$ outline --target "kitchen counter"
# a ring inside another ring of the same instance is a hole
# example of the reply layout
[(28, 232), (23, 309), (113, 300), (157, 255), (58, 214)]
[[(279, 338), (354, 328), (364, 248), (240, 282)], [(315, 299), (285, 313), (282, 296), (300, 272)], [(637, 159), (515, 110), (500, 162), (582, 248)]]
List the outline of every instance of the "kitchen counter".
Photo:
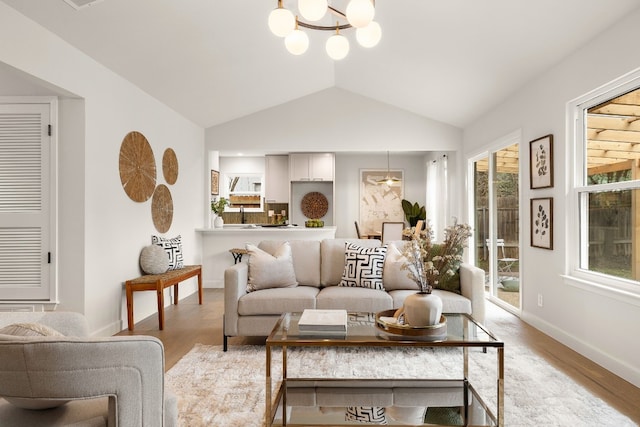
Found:
[(336, 226), (329, 226), (314, 228), (302, 226), (281, 226), (275, 227), (270, 225), (265, 227), (247, 224), (225, 224), (224, 228), (200, 228), (195, 230), (202, 235), (203, 255), (202, 263), (203, 286), (213, 288), (224, 288), (224, 270), (234, 264), (234, 259), (229, 250), (235, 248), (245, 248), (247, 243), (257, 244), (264, 240), (322, 240), (328, 238), (335, 238)]

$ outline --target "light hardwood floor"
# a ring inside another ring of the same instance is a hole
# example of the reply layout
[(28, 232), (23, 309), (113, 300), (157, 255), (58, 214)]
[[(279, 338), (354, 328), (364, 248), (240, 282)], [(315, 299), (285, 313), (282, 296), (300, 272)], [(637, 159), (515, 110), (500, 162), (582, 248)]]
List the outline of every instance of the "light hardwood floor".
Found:
[[(491, 330), (493, 325), (503, 331), (499, 338), (504, 340), (507, 349), (510, 343), (526, 346), (592, 393), (636, 422), (640, 424), (640, 389), (596, 364), (525, 323), (518, 318), (491, 303), (487, 303), (487, 315), (486, 326)], [(198, 304), (197, 293), (165, 309), (165, 329), (159, 332), (157, 315), (151, 316), (136, 323), (134, 332), (124, 330), (117, 335), (151, 335), (159, 338), (165, 346), (166, 368), (168, 370), (197, 343), (222, 346), (223, 289), (205, 289), (202, 307)], [(228, 345), (255, 344), (264, 343), (264, 338), (231, 338)]]

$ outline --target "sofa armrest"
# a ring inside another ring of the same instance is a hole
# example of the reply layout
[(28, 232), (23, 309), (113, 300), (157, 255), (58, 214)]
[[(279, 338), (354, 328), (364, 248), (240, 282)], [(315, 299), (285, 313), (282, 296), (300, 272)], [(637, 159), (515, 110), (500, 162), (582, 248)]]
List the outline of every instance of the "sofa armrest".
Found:
[(48, 337), (30, 341), (7, 341), (0, 343), (0, 396), (15, 397), (25, 399), (56, 399), (71, 400), (109, 396), (109, 425), (128, 426), (164, 426), (164, 351), (162, 343), (156, 337), (142, 336), (124, 336), (84, 340), (73, 338)]
[(50, 327), (56, 330), (65, 336), (72, 337), (89, 337), (89, 328), (86, 319), (82, 314), (74, 312), (54, 311), (52, 312), (6, 312), (0, 313), (0, 328), (11, 324), (20, 323), (39, 323)]
[(247, 293), (248, 275), (248, 264), (241, 262), (225, 270), (224, 283), (224, 330), (223, 332), (225, 336), (237, 336), (238, 332), (238, 302), (241, 297)]
[(485, 274), (484, 270), (470, 264), (462, 263), (460, 267), (460, 271), (461, 293), (471, 301), (472, 311), (472, 315), (474, 319), (483, 324), (485, 320), (485, 295), (484, 282)]

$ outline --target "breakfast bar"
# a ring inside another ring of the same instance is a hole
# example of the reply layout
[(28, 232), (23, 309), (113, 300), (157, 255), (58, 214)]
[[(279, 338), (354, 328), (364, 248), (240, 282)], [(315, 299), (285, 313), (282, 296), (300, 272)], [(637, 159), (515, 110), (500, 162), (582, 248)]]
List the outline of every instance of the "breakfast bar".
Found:
[(329, 238), (335, 238), (336, 226), (313, 227), (295, 226), (291, 225), (281, 226), (246, 224), (226, 224), (221, 228), (204, 228), (195, 230), (202, 235), (203, 254), (202, 264), (203, 286), (211, 288), (224, 288), (224, 270), (234, 264), (235, 259), (230, 250), (236, 248), (245, 248), (248, 242), (256, 245), (265, 240), (321, 240)]

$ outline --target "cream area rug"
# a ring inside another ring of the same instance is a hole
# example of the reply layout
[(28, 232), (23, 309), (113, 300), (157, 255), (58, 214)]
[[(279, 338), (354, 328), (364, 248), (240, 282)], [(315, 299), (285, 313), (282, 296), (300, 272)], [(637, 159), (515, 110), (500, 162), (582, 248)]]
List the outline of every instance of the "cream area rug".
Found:
[[(265, 346), (230, 346), (228, 352), (223, 352), (222, 347), (197, 344), (166, 375), (167, 387), (177, 394), (180, 426), (263, 427), (265, 389)], [(506, 346), (505, 354), (505, 426), (609, 426), (622, 427), (638, 425), (582, 388), (572, 380), (526, 348)], [(318, 348), (288, 349), (288, 371), (290, 377), (371, 378), (459, 378), (462, 374), (462, 354), (460, 349), (427, 349), (407, 348), (401, 349), (363, 348)], [(484, 353), (479, 349), (471, 349), (469, 379), (492, 409), (496, 407), (495, 381), (497, 366), (495, 349)], [(282, 354), (276, 350), (272, 367), (272, 378), (280, 378)]]

